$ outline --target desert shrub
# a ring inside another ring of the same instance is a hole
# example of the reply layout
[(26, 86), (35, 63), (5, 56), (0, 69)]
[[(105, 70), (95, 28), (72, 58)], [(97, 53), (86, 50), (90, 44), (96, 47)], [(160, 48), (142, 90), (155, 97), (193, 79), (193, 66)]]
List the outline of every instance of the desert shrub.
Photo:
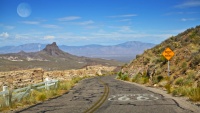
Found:
[(137, 59), (142, 55), (136, 55), (136, 59)]
[(132, 78), (132, 82), (140, 83), (141, 84), (145, 84), (149, 82), (149, 78), (146, 76), (142, 75), (138, 73), (139, 74), (137, 74)]
[(136, 82), (140, 76), (140, 74), (137, 74), (133, 76), (132, 81), (132, 82)]
[(155, 75), (160, 75), (162, 73), (162, 69), (161, 68), (157, 68), (159, 69), (156, 69), (156, 71)]
[(126, 73), (124, 74), (122, 74), (121, 80), (123, 80), (128, 81), (129, 79), (128, 74)]
[(200, 65), (200, 54), (196, 54), (198, 55), (195, 55), (190, 64), (191, 69), (192, 68), (195, 68), (199, 63)]
[(176, 82), (175, 80), (175, 85), (183, 86), (184, 84), (184, 79), (182, 78), (177, 78)]
[(143, 62), (144, 65), (146, 65), (150, 62), (150, 58), (145, 58)]
[(47, 97), (45, 93), (42, 93), (37, 96), (37, 101), (44, 101)]
[(181, 66), (181, 68), (185, 68), (183, 69), (187, 68), (187, 63), (185, 62), (183, 62)]
[(58, 85), (58, 89), (61, 90), (69, 90), (72, 86), (73, 84), (70, 83), (70, 81), (61, 81), (63, 82), (59, 82)]
[(194, 84), (195, 79), (195, 75), (193, 74), (191, 73), (193, 72), (189, 72), (192, 74), (188, 74), (186, 78), (177, 78), (175, 82), (175, 85), (182, 86), (192, 86), (193, 82)]
[(158, 83), (162, 80), (164, 79), (164, 77), (160, 75), (158, 76), (153, 76), (152, 81), (153, 84), (157, 84)]
[(190, 93), (189, 94), (189, 99), (193, 101), (200, 101), (200, 88), (199, 87), (191, 89)]
[(185, 74), (185, 71), (186, 73), (188, 66), (187, 68), (187, 64), (188, 63), (184, 62), (181, 64), (181, 68), (179, 69), (181, 69), (181, 73), (184, 74)]
[(196, 71), (192, 70), (188, 70), (187, 74), (186, 72), (187, 76), (187, 79), (194, 80), (195, 78)]
[(167, 91), (168, 94), (171, 93), (171, 84), (169, 83), (164, 86)]
[(157, 77), (155, 76), (153, 76), (152, 81), (153, 84), (157, 84), (158, 82)]
[(55, 97), (55, 96), (59, 95), (59, 91), (58, 93), (59, 90), (48, 90), (50, 91), (46, 91), (46, 94), (47, 98)]
[(115, 78), (120, 79), (121, 79), (122, 73), (121, 71), (117, 73), (117, 77)]
[(157, 80), (159, 83), (162, 79), (163, 80), (164, 77), (159, 75), (158, 77), (157, 75)]
[(73, 83), (77, 83), (83, 78), (79, 77), (73, 77), (72, 80)]
[(190, 87), (186, 87), (185, 86), (176, 88), (172, 91), (172, 95), (175, 96), (188, 96), (191, 91), (191, 88)]
[(149, 78), (146, 76), (142, 76), (139, 80), (138, 82), (142, 84), (145, 84), (149, 82)]

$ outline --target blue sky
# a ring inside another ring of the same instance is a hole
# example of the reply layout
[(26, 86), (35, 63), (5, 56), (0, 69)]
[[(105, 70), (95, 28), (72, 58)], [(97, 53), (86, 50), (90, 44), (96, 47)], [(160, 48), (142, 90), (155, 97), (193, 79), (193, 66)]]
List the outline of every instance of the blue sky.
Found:
[[(200, 0), (0, 0), (0, 46), (15, 45), (19, 45), (29, 43), (41, 43), (45, 44), (55, 42), (59, 45), (72, 45), (74, 46), (91, 44), (112, 45), (129, 41), (138, 41), (158, 44), (171, 36), (174, 36), (186, 29), (200, 25)], [(21, 3), (25, 4), (29, 7), (19, 8)]]

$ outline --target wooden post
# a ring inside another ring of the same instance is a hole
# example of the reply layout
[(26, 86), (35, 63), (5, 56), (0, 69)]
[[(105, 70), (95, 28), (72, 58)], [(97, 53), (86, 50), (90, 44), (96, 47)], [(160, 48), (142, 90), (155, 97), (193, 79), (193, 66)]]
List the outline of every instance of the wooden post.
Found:
[(49, 83), (49, 78), (47, 78), (49, 77), (45, 78), (45, 89), (48, 90), (49, 90), (48, 81)]
[(11, 101), (12, 93), (8, 88), (8, 86), (3, 86), (3, 91), (7, 92), (4, 94), (3, 95), (6, 107), (7, 106), (11, 106)]
[(3, 86), (3, 91), (7, 92), (4, 94), (3, 95), (6, 107), (7, 106), (9, 106), (8, 103), (9, 105), (8, 100), (8, 95), (7, 97), (8, 93), (7, 95), (8, 87), (9, 86)]
[(58, 81), (56, 81), (55, 84), (55, 89), (57, 89)]

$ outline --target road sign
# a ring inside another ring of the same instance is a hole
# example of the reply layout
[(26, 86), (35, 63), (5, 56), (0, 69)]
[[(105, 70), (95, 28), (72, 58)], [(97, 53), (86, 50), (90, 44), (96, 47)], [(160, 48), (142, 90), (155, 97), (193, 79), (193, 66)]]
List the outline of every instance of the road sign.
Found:
[(174, 56), (174, 52), (169, 48), (166, 48), (162, 54), (168, 61)]

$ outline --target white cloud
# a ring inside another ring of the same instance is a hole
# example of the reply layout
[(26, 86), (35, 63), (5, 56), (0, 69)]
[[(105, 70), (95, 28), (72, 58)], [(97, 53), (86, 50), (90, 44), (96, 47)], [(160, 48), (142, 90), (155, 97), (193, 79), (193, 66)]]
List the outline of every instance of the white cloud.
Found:
[(10, 30), (14, 29), (16, 27), (14, 26), (5, 26), (4, 25), (5, 29)]
[(59, 18), (58, 21), (70, 21), (80, 19), (82, 17), (76, 16), (69, 16), (67, 17)]
[(123, 20), (119, 20), (119, 22), (127, 22), (132, 20), (130, 19), (121, 19)]
[(46, 25), (42, 25), (42, 27), (49, 28), (61, 28), (59, 26), (51, 24), (44, 24)]
[(177, 8), (186, 8), (195, 7), (199, 7), (200, 5), (200, 1), (198, 0), (190, 0), (188, 1), (183, 3), (175, 6)]
[(90, 25), (85, 27), (87, 29), (95, 29), (99, 27)]
[(6, 32), (4, 32), (0, 34), (0, 37), (7, 38), (9, 37), (9, 34)]
[(81, 25), (90, 25), (94, 23), (94, 21), (90, 20), (89, 21), (77, 22), (72, 24)]
[(15, 37), (17, 39), (26, 39), (30, 38), (30, 35), (26, 34), (16, 34)]
[(131, 27), (132, 26), (109, 26), (109, 28), (116, 29), (117, 29), (117, 32), (122, 32), (127, 33), (134, 32)]
[(122, 32), (133, 32), (133, 31), (130, 26), (121, 26), (119, 31)]
[(108, 16), (111, 18), (120, 18), (131, 17), (138, 16), (135, 14), (128, 14), (124, 15), (120, 15)]
[(194, 18), (183, 18), (180, 20), (184, 22), (187, 21), (193, 21), (197, 19)]
[(7, 30), (11, 30), (15, 28), (15, 26), (6, 25), (2, 24), (0, 24), (0, 27), (2, 27)]
[(29, 24), (33, 25), (37, 25), (41, 23), (37, 21), (22, 21), (19, 23)]
[(48, 35), (43, 37), (45, 38), (43, 39), (48, 39), (46, 40), (50, 39), (54, 39), (56, 37), (54, 36)]
[(164, 15), (164, 16), (177, 15), (185, 15), (198, 14), (200, 12), (170, 12), (165, 14)]

